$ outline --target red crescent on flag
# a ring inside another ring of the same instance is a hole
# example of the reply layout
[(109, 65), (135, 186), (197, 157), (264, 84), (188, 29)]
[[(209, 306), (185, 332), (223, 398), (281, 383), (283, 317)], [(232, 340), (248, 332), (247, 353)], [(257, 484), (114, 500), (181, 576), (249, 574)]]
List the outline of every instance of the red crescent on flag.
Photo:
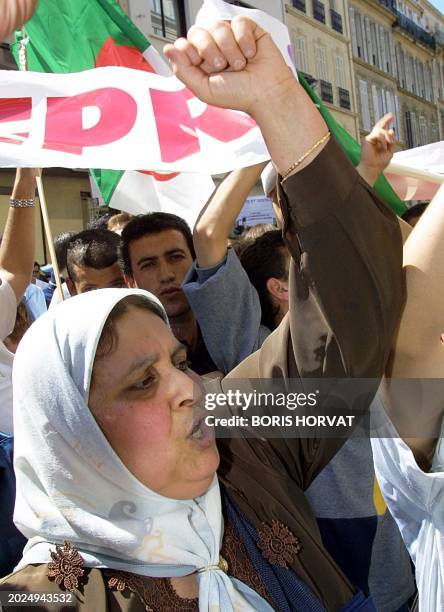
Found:
[(168, 181), (174, 178), (180, 174), (181, 173), (160, 173), (153, 171), (146, 171), (138, 170), (138, 172), (152, 176), (155, 180), (162, 182)]
[(103, 45), (96, 59), (95, 67), (120, 66), (155, 73), (155, 70), (138, 49), (134, 47), (125, 46), (116, 44), (112, 37), (109, 37)]

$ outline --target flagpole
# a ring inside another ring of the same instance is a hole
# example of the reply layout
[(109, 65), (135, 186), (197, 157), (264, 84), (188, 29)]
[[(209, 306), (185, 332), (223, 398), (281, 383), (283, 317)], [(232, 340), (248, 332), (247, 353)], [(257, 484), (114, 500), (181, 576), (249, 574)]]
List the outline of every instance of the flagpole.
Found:
[(388, 166), (384, 171), (384, 174), (389, 173), (412, 178), (420, 180), (425, 180), (431, 183), (442, 184), (444, 181), (444, 174), (441, 174), (412, 168), (412, 167), (397, 163), (391, 162)]
[[(64, 301), (64, 295), (61, 282), (59, 268), (55, 252), (54, 243), (49, 218), (45, 195), (42, 181), (41, 172), (40, 175), (36, 177), (36, 182), (40, 206), (43, 218), (44, 228), (46, 239), (48, 245), (56, 283), (57, 290), (60, 301)], [(22, 71), (27, 71), (27, 64), (26, 45), (28, 44), (29, 40), (26, 35), (25, 29), (23, 26), (21, 31), (22, 37), (19, 48), (19, 69)]]

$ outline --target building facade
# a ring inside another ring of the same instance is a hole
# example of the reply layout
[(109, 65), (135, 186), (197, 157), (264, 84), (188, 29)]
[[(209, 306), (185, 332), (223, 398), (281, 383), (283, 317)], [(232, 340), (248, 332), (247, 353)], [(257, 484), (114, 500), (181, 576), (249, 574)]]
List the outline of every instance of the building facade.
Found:
[(320, 0), (287, 0), (285, 6), (285, 19), (292, 41), (296, 66), (315, 90), (336, 119), (356, 138), (359, 133), (359, 123), (357, 102), (355, 93), (353, 65), (351, 52), (346, 0), (328, 0), (324, 2)]
[(425, 0), (350, 0), (348, 9), (350, 23), (353, 58), (359, 108), (361, 134), (367, 133), (375, 121), (390, 111), (395, 115), (395, 131), (397, 140), (404, 149), (427, 144), (442, 139), (442, 128), (441, 111), (443, 90), (443, 43), (444, 17)]

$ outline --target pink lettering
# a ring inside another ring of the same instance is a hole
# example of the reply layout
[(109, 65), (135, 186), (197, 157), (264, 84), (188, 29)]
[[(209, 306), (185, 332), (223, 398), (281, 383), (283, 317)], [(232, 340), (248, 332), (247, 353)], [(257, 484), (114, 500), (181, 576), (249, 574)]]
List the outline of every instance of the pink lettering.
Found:
[(195, 96), (187, 89), (174, 92), (169, 92), (150, 88), (150, 92), (158, 132), (162, 161), (167, 162), (174, 162), (199, 152), (200, 146), (196, 129), (197, 129), (222, 142), (228, 142), (240, 138), (256, 126), (254, 120), (247, 116), (233, 111), (210, 106), (206, 106), (205, 110), (197, 117), (192, 117), (187, 101)]
[[(133, 97), (123, 90), (109, 87), (95, 90), (69, 97), (48, 97), (47, 102), (47, 113), (44, 148), (81, 155), (84, 147), (92, 147), (105, 145), (121, 139), (129, 133), (133, 127), (137, 116), (137, 105)], [(92, 127), (84, 129), (82, 125), (83, 108), (96, 105), (100, 111), (100, 118), (97, 124)]]

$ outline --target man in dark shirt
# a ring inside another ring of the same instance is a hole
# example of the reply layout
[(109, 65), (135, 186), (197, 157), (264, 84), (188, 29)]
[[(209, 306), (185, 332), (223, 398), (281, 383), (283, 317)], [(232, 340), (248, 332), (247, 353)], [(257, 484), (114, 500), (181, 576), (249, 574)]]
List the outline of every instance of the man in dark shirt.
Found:
[(159, 212), (136, 216), (128, 223), (122, 232), (121, 239), (122, 265), (126, 283), (130, 287), (137, 287), (151, 292), (161, 301), (167, 313), (174, 336), (188, 347), (188, 354), (192, 369), (199, 374), (206, 374), (217, 369), (206, 347), (196, 319), (181, 286), (193, 262), (195, 255), (191, 231), (184, 220), (173, 214)]

